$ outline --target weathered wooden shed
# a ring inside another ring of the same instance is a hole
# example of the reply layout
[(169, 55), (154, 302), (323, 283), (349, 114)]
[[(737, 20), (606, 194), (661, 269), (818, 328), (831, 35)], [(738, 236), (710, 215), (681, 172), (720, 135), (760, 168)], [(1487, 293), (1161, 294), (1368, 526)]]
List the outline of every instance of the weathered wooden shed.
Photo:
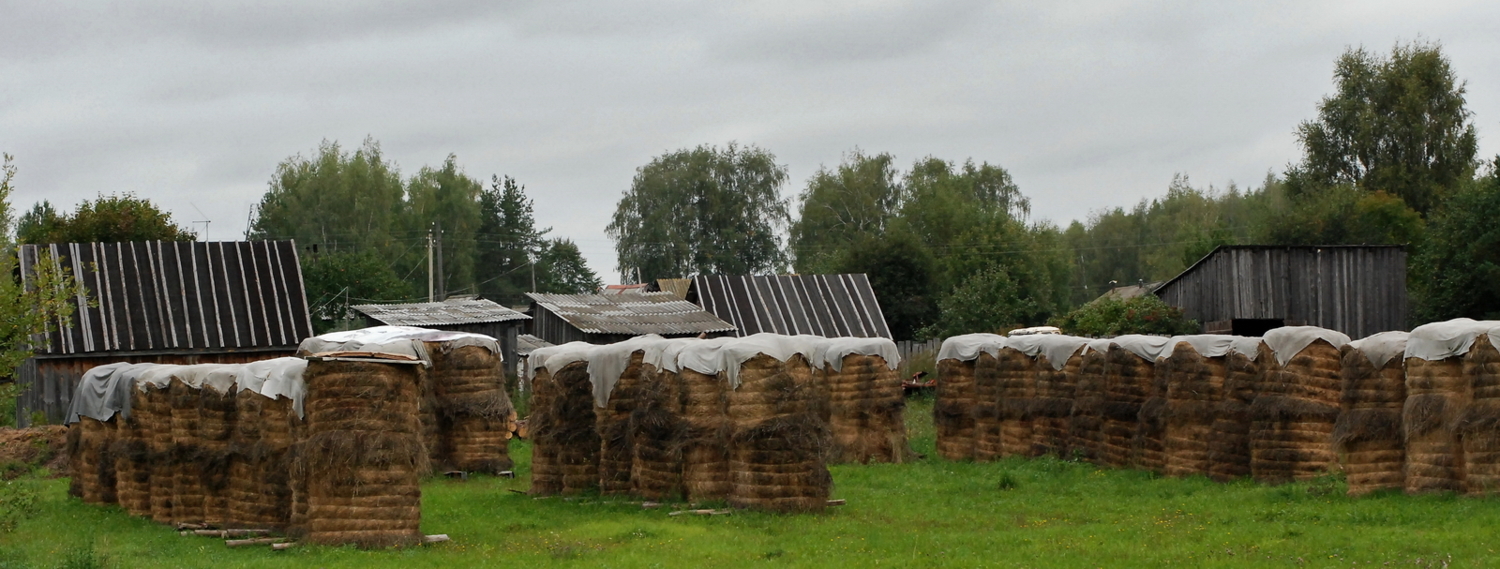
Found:
[(879, 337), (891, 339), (892, 335), (869, 280), (865, 274), (746, 276), (698, 276), (693, 279), (685, 298), (734, 325), (738, 331), (735, 335), (749, 335), (764, 332), (788, 335), (809, 334), (827, 337)]
[(413, 326), (441, 330), (475, 333), (489, 336), (498, 340), (501, 345), (506, 374), (516, 374), (518, 360), (517, 345), (518, 336), (531, 318), (521, 313), (489, 300), (470, 296), (449, 297), (441, 302), (391, 304), (370, 304), (350, 306), (376, 324), (399, 326)]
[(1241, 245), (1219, 247), (1179, 275), (1158, 287), (1154, 293), (1168, 304), (1183, 309), (1187, 316), (1202, 322), (1206, 332), (1257, 336), (1269, 329), (1286, 325), (1313, 325), (1336, 330), (1358, 339), (1378, 332), (1407, 329), (1407, 255), (1404, 246), (1274, 246)]
[(302, 339), (313, 334), (296, 247), (293, 241), (209, 242), (150, 242), (23, 245), (19, 252), (23, 281), (42, 260), (68, 269), (86, 290), (91, 303), (79, 298), (71, 325), (33, 340), (36, 355), (23, 363), (16, 379), (24, 387), (17, 404), (17, 425), (28, 426), (33, 412), (41, 412), (49, 423), (61, 423), (82, 373), (98, 365), (117, 362), (179, 364), (240, 363), (292, 355)]
[(668, 292), (647, 292), (625, 291), (615, 294), (558, 294), (526, 293), (532, 300), (532, 334), (553, 344), (581, 341), (598, 344), (607, 344), (646, 334), (656, 334), (666, 337), (694, 337), (702, 334), (712, 337), (734, 332), (734, 326), (695, 304), (680, 299)]

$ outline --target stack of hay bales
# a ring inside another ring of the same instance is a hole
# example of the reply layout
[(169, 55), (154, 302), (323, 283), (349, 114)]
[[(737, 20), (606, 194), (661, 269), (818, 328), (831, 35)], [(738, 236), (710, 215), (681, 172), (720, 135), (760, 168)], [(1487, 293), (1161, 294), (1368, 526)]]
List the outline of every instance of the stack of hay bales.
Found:
[(1340, 350), (1350, 339), (1342, 333), (1311, 326), (1280, 327), (1267, 332), (1263, 339), (1273, 357), (1268, 361), (1251, 408), (1251, 473), (1256, 480), (1274, 483), (1308, 479), (1328, 473), (1337, 463), (1332, 447), (1332, 435), (1339, 413), (1341, 384), (1340, 373)]
[(200, 398), (197, 440), (200, 447), (199, 471), (203, 493), (203, 523), (213, 527), (226, 527), (226, 523), (232, 519), (229, 509), (229, 489), (232, 453), (231, 438), (235, 435), (237, 420), (237, 403), (234, 386), (235, 378), (233, 371), (219, 368), (205, 374), (205, 379), (195, 387)]
[(1174, 346), (1161, 367), (1166, 384), (1165, 443), (1165, 460), (1164, 471), (1168, 476), (1209, 475), (1213, 467), (1212, 446), (1217, 415), (1224, 397), (1224, 390), (1229, 374), (1227, 356), (1231, 352), (1233, 337), (1217, 335), (1192, 335), (1172, 338)]
[(973, 397), (972, 416), (973, 424), (972, 455), (975, 460), (988, 461), (1005, 455), (1005, 448), (1003, 426), (1005, 418), (1001, 393), (1003, 377), (999, 357), (1005, 350), (1004, 339), (986, 349), (981, 350), (973, 364)]
[(1402, 413), (1406, 465), (1404, 487), (1408, 493), (1440, 492), (1463, 492), (1468, 489), (1464, 443), (1461, 438), (1460, 423), (1474, 396), (1473, 372), (1483, 368), (1482, 362), (1492, 357), (1482, 352), (1493, 349), (1488, 333), (1496, 323), (1458, 319), (1416, 327), (1409, 336), (1405, 353), (1406, 397)]
[(130, 368), (130, 364), (118, 363), (101, 366), (88, 370), (80, 380), (69, 410), (67, 421), (72, 427), (69, 432), (68, 447), (72, 476), (69, 492), (86, 503), (101, 504), (118, 504), (117, 486), (116, 453), (121, 447), (116, 444), (121, 438), (130, 436), (128, 430), (122, 435), (120, 426), (125, 422), (119, 411), (127, 408), (132, 401), (131, 386), (122, 380), (124, 371)]
[(1137, 428), (1133, 439), (1132, 454), (1132, 464), (1136, 468), (1160, 474), (1165, 473), (1167, 458), (1166, 454), (1167, 376), (1170, 371), (1171, 363), (1166, 356), (1170, 353), (1173, 342), (1169, 340), (1165, 349), (1160, 355), (1151, 369), (1153, 374), (1144, 400), (1137, 415)]
[[(663, 500), (685, 494), (683, 481), (684, 451), (690, 425), (685, 415), (686, 401), (675, 358), (687, 340), (657, 340), (647, 344), (641, 352), (644, 360), (636, 391), (637, 406), (630, 413), (632, 455), (630, 477), (632, 494), (650, 500)], [(672, 361), (667, 364), (666, 355), (670, 350)]]
[(146, 517), (151, 516), (151, 500), (152, 496), (151, 479), (152, 468), (151, 441), (154, 435), (153, 430), (161, 426), (147, 394), (139, 389), (131, 389), (140, 373), (150, 366), (130, 365), (115, 372), (119, 377), (119, 385), (126, 391), (129, 398), (128, 407), (132, 412), (118, 414), (115, 420), (117, 425), (116, 438), (110, 453), (115, 459), (117, 499), (121, 507), (131, 515)]
[(174, 519), (173, 501), (175, 496), (175, 467), (172, 422), (172, 406), (169, 389), (172, 370), (178, 366), (156, 365), (143, 368), (137, 377), (135, 387), (141, 394), (142, 405), (133, 408), (133, 412), (144, 415), (139, 419), (147, 431), (148, 455), (150, 462), (149, 482), (151, 486), (149, 518), (158, 523), (172, 523)]
[(1156, 379), (1156, 361), (1169, 342), (1168, 338), (1142, 335), (1124, 335), (1111, 340), (1105, 363), (1101, 461), (1103, 466), (1135, 468), (1140, 465), (1136, 439), (1140, 428), (1140, 416), (1144, 405), (1153, 393)]
[(532, 492), (539, 495), (564, 494), (578, 494), (599, 488), (599, 454), (601, 443), (595, 424), (596, 420), (593, 387), (590, 381), (587, 356), (592, 346), (581, 341), (557, 346), (541, 348), (531, 354), (530, 361), (535, 373), (528, 426), (533, 442), (533, 477)]
[(432, 364), (428, 374), (434, 418), (433, 426), (424, 425), (424, 438), (430, 441), (435, 437), (441, 450), (437, 454), (439, 463), (461, 471), (495, 473), (512, 468), (508, 447), (516, 416), (506, 390), (501, 351), (495, 339), (475, 334), (444, 332), (431, 332), (416, 336), (425, 342)]
[[(1032, 456), (1034, 428), (1031, 413), (1036, 393), (1038, 369), (1036, 361), (1013, 344), (1018, 338), (1008, 338), (996, 356), (996, 396), (999, 428), (999, 457), (1022, 456)], [(985, 458), (982, 447), (977, 447), (976, 458)], [(985, 377), (978, 365), (976, 371), (976, 380)], [(985, 363), (981, 355), (980, 367)], [(980, 429), (981, 437), (986, 434)]]
[(827, 387), (830, 406), (829, 424), (835, 441), (829, 461), (837, 463), (906, 462), (912, 454), (906, 438), (903, 413), (905, 405), (900, 378), (896, 371), (900, 358), (894, 341), (882, 338), (838, 338), (828, 340), (823, 358), (822, 373)]
[(1492, 325), (1484, 335), (1476, 337), (1475, 344), (1465, 359), (1465, 375), (1469, 377), (1472, 391), (1470, 404), (1460, 418), (1458, 430), (1463, 446), (1465, 485), (1466, 492), (1473, 495), (1492, 495), (1500, 491), (1500, 351), (1495, 350), (1500, 341), (1500, 323), (1487, 322)]
[(732, 486), (729, 473), (729, 455), (728, 384), (719, 377), (717, 362), (721, 361), (720, 350), (729, 338), (672, 342), (661, 354), (661, 368), (668, 371), (675, 369), (683, 402), (684, 430), (680, 453), (684, 494), (690, 501), (726, 500)]
[(955, 460), (974, 458), (977, 434), (976, 417), (977, 403), (976, 384), (976, 366), (981, 354), (997, 354), (1006, 337), (990, 334), (971, 334), (945, 338), (937, 357), (938, 373), (934, 414), (938, 452), (946, 459)]
[(1262, 374), (1262, 362), (1270, 361), (1272, 356), (1261, 354), (1268, 351), (1259, 337), (1232, 337), (1230, 351), (1226, 358), (1227, 374), (1224, 383), (1222, 397), (1216, 411), (1209, 441), (1209, 477), (1221, 482), (1250, 476), (1250, 407)]
[(1085, 460), (1099, 464), (1104, 443), (1103, 434), (1104, 411), (1106, 394), (1104, 381), (1107, 355), (1111, 340), (1103, 339), (1088, 342), (1079, 357), (1073, 410), (1070, 419), (1070, 436), (1076, 452)]
[(643, 404), (642, 393), (645, 382), (644, 343), (650, 339), (634, 338), (624, 342), (598, 347), (591, 351), (588, 367), (589, 376), (595, 397), (595, 428), (601, 443), (598, 456), (599, 491), (605, 495), (628, 494), (632, 491), (633, 450), (632, 413)]
[(826, 467), (831, 440), (828, 424), (829, 405), (826, 391), (817, 379), (812, 362), (819, 359), (816, 351), (819, 347), (793, 337), (759, 334), (726, 343), (720, 351), (725, 377), (729, 384), (728, 402), (730, 477), (729, 501), (733, 506), (783, 512), (821, 511), (825, 506), (832, 486), (831, 476)]
[(429, 466), (419, 415), (422, 375), (419, 360), (382, 358), (384, 354), (405, 354), (393, 345), (355, 357), (342, 357), (336, 352), (310, 358), (305, 375), (308, 396), (306, 403), (307, 437), (299, 460), (307, 491), (306, 539), (316, 543), (349, 544), (374, 547), (420, 543), (420, 479)]
[(1035, 387), (1026, 414), (1032, 429), (1030, 449), (1025, 453), (1029, 456), (1049, 455), (1067, 458), (1073, 456), (1074, 445), (1071, 432), (1071, 425), (1084, 349), (1089, 339), (1053, 334), (1036, 334), (1010, 337), (1007, 344), (1032, 360), (1030, 367)]
[(1346, 476), (1349, 495), (1356, 496), (1378, 490), (1403, 488), (1404, 482), (1405, 451), (1401, 434), (1402, 412), (1406, 397), (1405, 375), (1403, 358), (1409, 333), (1396, 331), (1381, 333), (1351, 342), (1343, 347), (1340, 373), (1342, 380), (1341, 412), (1333, 434), (1334, 447)]

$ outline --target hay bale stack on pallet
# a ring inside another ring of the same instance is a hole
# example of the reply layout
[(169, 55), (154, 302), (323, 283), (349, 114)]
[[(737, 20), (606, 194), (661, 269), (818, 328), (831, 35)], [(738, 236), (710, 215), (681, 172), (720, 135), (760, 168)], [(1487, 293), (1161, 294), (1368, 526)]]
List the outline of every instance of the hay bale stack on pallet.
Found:
[(1458, 427), (1474, 395), (1473, 373), (1483, 368), (1472, 363), (1490, 358), (1486, 353), (1473, 354), (1481, 344), (1490, 345), (1489, 332), (1496, 323), (1459, 319), (1416, 327), (1409, 336), (1405, 353), (1406, 395), (1402, 416), (1406, 463), (1404, 487), (1408, 493), (1443, 492), (1463, 492), (1467, 490), (1465, 449)]
[(1227, 369), (1223, 389), (1223, 395), (1217, 407), (1209, 440), (1209, 477), (1222, 482), (1250, 476), (1250, 463), (1250, 408), (1262, 372), (1262, 363), (1272, 359), (1260, 337), (1232, 337), (1230, 352), (1225, 356)]
[(1340, 350), (1349, 340), (1345, 334), (1317, 327), (1298, 326), (1277, 328), (1267, 332), (1263, 339), (1271, 354), (1251, 408), (1251, 474), (1258, 481), (1277, 483), (1308, 479), (1329, 473), (1338, 464), (1332, 446), (1332, 434), (1340, 412)]
[(172, 433), (172, 407), (169, 388), (171, 379), (171, 370), (178, 366), (156, 365), (143, 367), (137, 374), (134, 389), (140, 393), (141, 406), (132, 406), (132, 414), (141, 413), (140, 419), (147, 431), (146, 439), (150, 464), (149, 469), (149, 483), (151, 487), (149, 518), (158, 523), (169, 524), (174, 522), (175, 468)]
[[(688, 436), (689, 424), (685, 416), (686, 401), (675, 358), (688, 340), (659, 340), (642, 349), (643, 365), (637, 390), (637, 406), (630, 414), (632, 455), (630, 477), (633, 495), (650, 500), (666, 500), (684, 495), (684, 448)], [(671, 359), (670, 364), (665, 360), (669, 351)]]
[(1343, 346), (1340, 375), (1342, 380), (1341, 412), (1333, 434), (1334, 447), (1346, 476), (1349, 495), (1356, 496), (1379, 490), (1398, 489), (1404, 487), (1405, 449), (1401, 433), (1402, 411), (1406, 397), (1405, 373), (1403, 364), (1408, 332), (1383, 332)]
[(978, 401), (976, 390), (976, 371), (978, 359), (985, 353), (992, 359), (1006, 338), (992, 334), (969, 334), (945, 339), (937, 356), (938, 373), (934, 411), (934, 422), (936, 430), (936, 446), (940, 455), (950, 461), (975, 458), (977, 433), (976, 416)]
[(823, 348), (805, 338), (758, 334), (726, 343), (720, 351), (722, 368), (730, 390), (728, 394), (730, 504), (739, 507), (785, 512), (821, 511), (825, 506), (833, 484), (826, 466), (832, 440), (828, 425), (829, 407), (827, 394), (815, 372), (812, 361), (820, 359), (817, 352)]
[(1069, 419), (1070, 436), (1076, 453), (1085, 460), (1099, 464), (1104, 443), (1103, 434), (1104, 409), (1106, 398), (1104, 380), (1107, 356), (1111, 339), (1089, 341), (1080, 353), (1072, 415)]
[(128, 407), (133, 412), (117, 414), (117, 437), (111, 448), (110, 454), (115, 457), (117, 500), (121, 507), (130, 515), (147, 517), (151, 515), (152, 486), (151, 481), (152, 466), (151, 443), (155, 430), (161, 426), (146, 392), (132, 388), (136, 379), (147, 366), (131, 365), (117, 371), (121, 385), (130, 399)]
[(424, 425), (424, 439), (429, 441), (435, 436), (428, 432), (435, 429), (438, 446), (437, 463), (460, 471), (494, 473), (511, 469), (513, 465), (508, 453), (508, 447), (516, 416), (505, 387), (505, 380), (500, 347), (494, 339), (474, 334), (437, 332), (419, 335), (426, 345), (432, 364), (427, 377), (430, 387), (434, 425)]
[(904, 422), (905, 401), (897, 369), (899, 357), (895, 343), (884, 338), (837, 338), (828, 340), (823, 357), (822, 372), (828, 393), (830, 409), (829, 423), (834, 439), (830, 461), (836, 463), (907, 462), (913, 453), (907, 441)]
[(1082, 352), (1089, 340), (1072, 336), (1049, 334), (1011, 336), (1006, 344), (1031, 360), (1029, 367), (1034, 387), (1024, 415), (1031, 426), (1031, 440), (1025, 456), (1051, 455), (1065, 458), (1074, 455), (1070, 424), (1077, 392), (1077, 383), (1082, 361)]
[(638, 338), (597, 348), (591, 351), (588, 367), (589, 376), (595, 396), (595, 428), (599, 437), (598, 472), (600, 493), (606, 495), (627, 495), (633, 491), (632, 474), (634, 458), (632, 414), (642, 403), (642, 390), (646, 382), (643, 378), (645, 353)]
[(1137, 441), (1142, 408), (1152, 394), (1156, 381), (1156, 362), (1170, 341), (1163, 337), (1136, 335), (1123, 335), (1115, 338), (1111, 341), (1105, 364), (1101, 463), (1105, 466), (1131, 468), (1141, 466), (1140, 451)]
[(1164, 446), (1164, 474), (1179, 477), (1210, 474), (1213, 465), (1212, 447), (1214, 427), (1228, 378), (1228, 356), (1232, 349), (1233, 336), (1211, 335), (1192, 335), (1172, 337), (1173, 349), (1163, 361), (1166, 395)]
[(587, 354), (594, 347), (581, 341), (557, 346), (541, 348), (531, 354), (529, 360), (534, 367), (533, 392), (528, 425), (533, 443), (533, 482), (531, 492), (538, 495), (577, 494), (598, 489), (600, 439), (595, 427), (596, 420), (593, 387), (590, 380)]
[(996, 344), (989, 350), (982, 350), (973, 363), (973, 393), (972, 416), (973, 425), (972, 456), (976, 461), (989, 461), (1005, 455), (1003, 426), (1005, 419), (1001, 398), (1003, 375), (999, 358), (1004, 349), (1003, 341)]

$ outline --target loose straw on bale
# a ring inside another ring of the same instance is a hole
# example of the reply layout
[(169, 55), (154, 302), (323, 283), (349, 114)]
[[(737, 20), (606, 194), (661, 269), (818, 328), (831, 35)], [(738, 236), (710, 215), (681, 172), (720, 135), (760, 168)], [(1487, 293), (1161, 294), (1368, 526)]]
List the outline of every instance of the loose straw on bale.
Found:
[(427, 372), (436, 407), (435, 416), (441, 426), (438, 444), (442, 445), (437, 460), (458, 470), (493, 473), (511, 469), (513, 464), (508, 455), (508, 444), (514, 425), (515, 413), (505, 389), (502, 361), (499, 355), (482, 346), (467, 346), (453, 347), (441, 342), (427, 342), (427, 349), (432, 358), (432, 368)]
[(144, 393), (136, 389), (130, 389), (132, 413), (128, 418), (117, 414), (114, 420), (117, 425), (117, 437), (111, 447), (111, 455), (115, 458), (117, 501), (127, 513), (136, 516), (149, 517), (151, 513), (151, 462), (149, 438), (151, 434), (148, 429), (155, 425)]
[(685, 430), (680, 452), (682, 462), (684, 491), (688, 500), (707, 501), (727, 499), (730, 491), (728, 444), (729, 429), (728, 416), (728, 395), (726, 383), (715, 375), (709, 375), (683, 367), (677, 374), (684, 403)]
[(598, 471), (600, 492), (605, 495), (620, 494), (629, 494), (632, 488), (631, 475), (633, 457), (631, 427), (630, 421), (632, 412), (639, 404), (643, 366), (643, 351), (637, 350), (630, 355), (629, 360), (604, 406), (595, 408), (596, 421), (595, 427), (601, 442), (598, 461)]
[(1136, 465), (1134, 447), (1141, 408), (1150, 393), (1154, 380), (1154, 365), (1124, 347), (1111, 345), (1107, 354), (1104, 378), (1105, 395), (1103, 408), (1101, 464), (1105, 466), (1118, 467), (1132, 467)]
[(659, 370), (650, 365), (643, 365), (636, 389), (636, 406), (630, 413), (631, 449), (632, 455), (630, 477), (633, 495), (650, 500), (663, 500), (683, 495), (683, 442), (687, 435), (688, 425), (683, 415), (683, 402), (678, 374)]
[(1402, 488), (1404, 484), (1405, 450), (1401, 434), (1402, 410), (1406, 397), (1405, 375), (1402, 357), (1392, 357), (1382, 368), (1376, 368), (1365, 353), (1350, 344), (1342, 349), (1341, 375), (1342, 381), (1341, 412), (1333, 434), (1334, 449), (1340, 456), (1351, 497), (1378, 490)]
[(229, 491), (232, 449), (230, 440), (235, 432), (237, 403), (233, 393), (220, 393), (206, 385), (197, 390), (200, 397), (198, 438), (201, 450), (199, 466), (203, 491), (203, 522), (213, 527), (225, 527), (231, 519), (229, 507)]
[(999, 359), (990, 354), (981, 351), (973, 362), (973, 397), (972, 401), (973, 441), (972, 455), (974, 459), (984, 461), (992, 460), (1004, 455), (1001, 400), (1001, 388), (1002, 376)]
[(175, 497), (176, 476), (175, 471), (176, 466), (173, 439), (173, 414), (170, 388), (148, 385), (142, 393), (144, 404), (133, 412), (142, 414), (140, 418), (146, 431), (145, 438), (149, 445), (151, 494), (150, 499), (150, 517), (154, 522), (170, 524), (175, 521), (173, 505)]
[(168, 390), (171, 408), (171, 429), (173, 445), (174, 480), (173, 487), (173, 521), (180, 524), (203, 524), (205, 511), (205, 490), (203, 468), (204, 458), (206, 453), (200, 438), (200, 391), (176, 378), (172, 378)]
[(1033, 443), (1034, 424), (1031, 413), (1037, 389), (1038, 366), (1036, 360), (1020, 351), (1009, 347), (1003, 347), (997, 359), (997, 386), (999, 425), (1000, 456), (1035, 456)]
[(1050, 455), (1062, 458), (1073, 458), (1075, 446), (1071, 431), (1071, 418), (1078, 395), (1078, 385), (1083, 356), (1076, 351), (1066, 361), (1061, 369), (1055, 369), (1045, 354), (1040, 354), (1035, 358), (1036, 390), (1030, 409), (1034, 427), (1032, 455)]

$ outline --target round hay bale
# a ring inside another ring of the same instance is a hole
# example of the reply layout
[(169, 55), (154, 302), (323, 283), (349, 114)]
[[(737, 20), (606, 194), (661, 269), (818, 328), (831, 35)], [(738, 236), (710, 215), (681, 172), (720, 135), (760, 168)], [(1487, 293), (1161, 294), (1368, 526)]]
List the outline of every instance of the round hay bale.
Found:
[[(417, 409), (422, 395), (422, 375), (417, 366), (368, 362), (311, 360), (305, 373), (308, 395), (306, 400), (307, 434), (298, 458), (307, 489), (306, 540), (322, 544), (351, 544), (364, 547), (420, 544), (420, 478), (431, 468)], [(364, 408), (365, 414), (349, 413), (352, 408)]]
[(1462, 442), (1464, 466), (1465, 490), (1470, 495), (1490, 495), (1500, 492), (1500, 353), (1491, 342), (1488, 333), (1477, 337), (1473, 346), (1464, 359), (1464, 374), (1468, 379), (1472, 392), (1468, 406), (1460, 415), (1456, 430)]
[(558, 445), (553, 441), (544, 440), (553, 429), (555, 418), (550, 414), (558, 394), (550, 373), (543, 367), (534, 370), (534, 375), (531, 382), (532, 392), (530, 401), (531, 411), (528, 417), (528, 426), (533, 444), (531, 467), (531, 487), (529, 492), (536, 495), (555, 495), (562, 491), (562, 475), (557, 458)]
[(508, 445), (516, 416), (505, 388), (505, 380), (501, 357), (485, 347), (473, 346), (451, 347), (448, 343), (428, 342), (427, 346), (433, 360), (428, 378), (435, 396), (442, 449), (438, 461), (464, 471), (494, 473), (512, 468), (513, 464), (508, 455)]
[(220, 393), (208, 387), (197, 390), (201, 399), (199, 410), (199, 442), (201, 451), (198, 471), (200, 475), (203, 492), (203, 523), (212, 527), (227, 527), (232, 520), (229, 507), (230, 473), (234, 455), (231, 442), (237, 424), (237, 401), (234, 393)]
[(938, 371), (934, 409), (934, 422), (936, 433), (936, 446), (938, 453), (948, 460), (960, 460), (974, 458), (977, 433), (976, 422), (976, 360), (943, 359), (937, 363)]
[(974, 426), (973, 447), (973, 459), (981, 461), (989, 461), (1004, 455), (1001, 391), (1002, 375), (999, 358), (986, 352), (980, 352), (973, 363), (974, 375), (973, 422)]
[(1072, 417), (1078, 394), (1078, 385), (1083, 357), (1081, 350), (1068, 358), (1061, 369), (1055, 369), (1045, 354), (1040, 354), (1035, 358), (1036, 378), (1036, 393), (1029, 412), (1034, 424), (1032, 454), (1071, 458), (1075, 456), (1075, 443), (1072, 436)]
[(1129, 468), (1137, 465), (1136, 439), (1139, 428), (1141, 408), (1151, 392), (1155, 374), (1155, 365), (1123, 347), (1111, 344), (1106, 354), (1103, 380), (1104, 388), (1104, 398), (1102, 412), (1102, 444), (1099, 461), (1104, 466)]
[[(728, 394), (728, 418), (732, 429), (729, 447), (730, 503), (736, 506), (774, 511), (818, 511), (825, 507), (832, 481), (825, 465), (831, 445), (826, 394), (821, 390), (805, 357), (796, 354), (784, 362), (761, 353), (744, 362), (739, 370), (740, 386)], [(768, 470), (793, 475), (790, 483), (766, 484), (767, 479), (751, 474)]]
[(175, 523), (200, 524), (204, 522), (205, 506), (205, 493), (202, 468), (206, 454), (200, 436), (200, 407), (201, 397), (197, 389), (175, 378), (170, 381), (168, 389), (171, 411), (172, 461), (175, 465), (172, 502), (173, 510), (172, 518)]
[(173, 501), (175, 493), (176, 465), (174, 452), (172, 423), (173, 415), (170, 388), (159, 388), (148, 384), (142, 394), (143, 403), (138, 412), (144, 413), (141, 417), (144, 433), (143, 438), (148, 442), (148, 455), (150, 463), (150, 517), (155, 522), (169, 524), (174, 521)]
[(1290, 358), (1284, 366), (1268, 353), (1250, 412), (1252, 416), (1251, 443), (1251, 474), (1257, 480), (1276, 483), (1292, 480), (1303, 480), (1323, 475), (1338, 468), (1332, 435), (1338, 418), (1342, 385), (1340, 349), (1319, 338)]
[(539, 373), (534, 383), (531, 415), (528, 424), (532, 434), (534, 456), (542, 456), (544, 466), (555, 465), (558, 475), (553, 479), (546, 471), (533, 474), (532, 492), (545, 495), (552, 493), (579, 494), (600, 488), (599, 459), (601, 439), (595, 427), (596, 415), (594, 399), (586, 361), (577, 361), (569, 364), (551, 374)]
[(107, 421), (101, 421), (83, 415), (72, 428), (78, 431), (77, 444), (71, 447), (70, 464), (78, 487), (77, 494), (85, 503), (100, 504), (113, 504), (118, 502), (116, 483), (116, 463), (113, 446), (117, 433), (117, 416)]
[(1228, 356), (1206, 357), (1196, 351), (1191, 343), (1184, 341), (1178, 343), (1161, 368), (1164, 374), (1166, 397), (1164, 447), (1165, 462), (1164, 471), (1169, 476), (1209, 475), (1213, 469), (1213, 451), (1211, 446), (1229, 372)]
[(595, 408), (596, 421), (595, 426), (600, 439), (599, 463), (600, 493), (606, 495), (630, 494), (632, 487), (631, 476), (634, 453), (632, 447), (634, 440), (631, 431), (631, 415), (640, 403), (641, 397), (644, 351), (637, 350), (630, 354), (629, 360), (604, 406)]
[(689, 427), (683, 413), (684, 403), (677, 374), (663, 371), (646, 364), (641, 373), (637, 393), (637, 405), (630, 415), (630, 424), (632, 457), (630, 474), (633, 495), (652, 500), (663, 500), (683, 494), (683, 443)]

